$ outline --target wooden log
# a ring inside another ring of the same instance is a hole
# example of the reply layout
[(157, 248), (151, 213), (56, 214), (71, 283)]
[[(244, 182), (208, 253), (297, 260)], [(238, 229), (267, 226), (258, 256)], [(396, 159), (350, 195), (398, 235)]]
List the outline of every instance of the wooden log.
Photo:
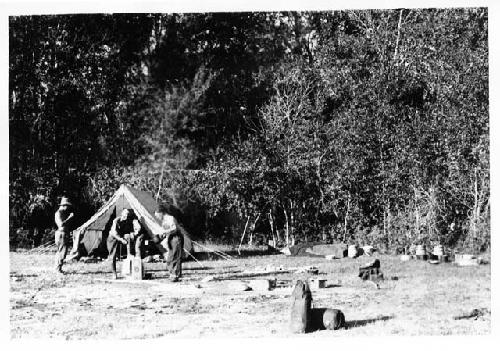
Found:
[(345, 317), (342, 311), (337, 309), (326, 309), (323, 315), (323, 323), (324, 327), (328, 330), (337, 330), (345, 326)]
[(310, 326), (311, 316), (311, 303), (312, 299), (311, 292), (309, 288), (308, 283), (298, 280), (292, 293), (291, 299), (290, 330), (293, 333), (304, 333), (308, 330)]

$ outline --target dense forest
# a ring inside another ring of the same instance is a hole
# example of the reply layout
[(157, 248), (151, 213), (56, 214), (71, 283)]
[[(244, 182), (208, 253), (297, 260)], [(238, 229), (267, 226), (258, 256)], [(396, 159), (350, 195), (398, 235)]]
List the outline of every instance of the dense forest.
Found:
[(439, 243), (454, 248), (478, 251), (490, 248), (489, 108), (488, 95), (488, 9), (465, 9), (415, 9), (309, 12), (166, 14), (101, 14), (11, 17), (9, 21), (9, 167), (10, 240), (19, 241), (24, 230), (50, 230), (60, 195), (69, 195), (76, 204), (81, 224), (124, 183), (146, 190), (170, 205), (172, 211), (196, 239), (235, 243), (244, 231), (250, 240), (271, 239), (281, 242), (322, 240), (373, 245), (393, 251), (415, 243)]

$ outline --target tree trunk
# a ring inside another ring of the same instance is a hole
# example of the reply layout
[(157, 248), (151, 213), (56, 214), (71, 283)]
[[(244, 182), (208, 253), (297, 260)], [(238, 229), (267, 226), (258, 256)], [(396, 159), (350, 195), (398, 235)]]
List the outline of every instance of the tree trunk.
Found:
[(286, 244), (288, 247), (289, 239), (289, 217), (285, 208), (286, 207), (283, 207), (283, 211), (285, 216), (285, 238)]
[(420, 221), (419, 204), (418, 206), (419, 200), (418, 191), (416, 187), (414, 187), (415, 201), (415, 232), (417, 236), (417, 239), (420, 240)]
[(472, 238), (471, 247), (473, 252), (475, 251), (476, 247), (475, 247), (477, 235), (477, 222), (479, 205), (478, 204), (478, 185), (477, 172), (477, 168), (475, 168), (474, 173), (474, 203), (470, 222)]
[(344, 243), (346, 242), (347, 230), (348, 219), (350, 208), (350, 203), (351, 197), (350, 192), (348, 196), (347, 207), (346, 212), (344, 220), (344, 235), (343, 239)]
[(290, 201), (290, 223), (289, 234), (287, 235), (286, 244), (288, 247), (290, 243), (289, 241), (290, 239), (294, 234), (294, 226), (295, 228), (294, 221), (294, 207), (293, 202), (292, 200), (288, 200)]
[(270, 209), (269, 214), (269, 219), (271, 230), (273, 245), (273, 247), (276, 247), (276, 241), (274, 227), (274, 222), (272, 214), (272, 212)]
[(399, 17), (397, 33), (397, 36), (395, 48), (394, 57), (393, 59), (396, 60), (398, 51), (399, 42), (400, 38), (400, 34), (402, 18), (402, 14), (403, 10), (400, 10)]

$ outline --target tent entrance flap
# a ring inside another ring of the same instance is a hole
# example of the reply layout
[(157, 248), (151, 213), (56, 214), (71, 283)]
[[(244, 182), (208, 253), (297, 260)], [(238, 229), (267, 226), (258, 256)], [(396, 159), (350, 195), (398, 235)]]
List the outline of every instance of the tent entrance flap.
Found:
[[(108, 253), (107, 244), (107, 239), (111, 228), (112, 222), (116, 216), (116, 207), (112, 206), (105, 212), (106, 216), (101, 216), (97, 225), (90, 226), (85, 230), (80, 246), (82, 246), (82, 252), (88, 256), (93, 256), (106, 257)], [(98, 224), (103, 224), (106, 219), (104, 226)]]

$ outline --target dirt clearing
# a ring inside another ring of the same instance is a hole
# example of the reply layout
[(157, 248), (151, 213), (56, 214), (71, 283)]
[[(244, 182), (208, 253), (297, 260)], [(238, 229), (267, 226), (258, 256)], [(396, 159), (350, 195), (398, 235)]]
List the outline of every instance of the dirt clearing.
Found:
[[(261, 267), (277, 267), (290, 268), (313, 265), (319, 268), (320, 277), (327, 280), (327, 288), (313, 291), (313, 308), (328, 307), (341, 309), (346, 317), (347, 328), (336, 331), (316, 331), (303, 337), (320, 337), (366, 335), (409, 335), (488, 334), (491, 330), (490, 266), (458, 267), (451, 264), (432, 265), (422, 261), (400, 262), (396, 256), (378, 256), (386, 279), (378, 289), (357, 277), (358, 267), (373, 258), (366, 257), (330, 261), (320, 258), (288, 257), (277, 255), (238, 259), (234, 261), (203, 261), (204, 268), (194, 262), (185, 262), (182, 282), (176, 283), (168, 282), (163, 263), (146, 263), (146, 271), (151, 272), (154, 279), (140, 282), (110, 281), (111, 275), (107, 262), (66, 264), (64, 276), (53, 273), (53, 256), (10, 253), (11, 271), (10, 320), (12, 338), (35, 337), (50, 337), (66, 339), (83, 339), (175, 337), (284, 337), (292, 335), (288, 332), (289, 302), (292, 288), (279, 288), (269, 291), (239, 291), (235, 289), (231, 279), (248, 280), (260, 277), (241, 278), (242, 272)], [(280, 273), (269, 275), (281, 281), (303, 279), (311, 276), (306, 273)], [(221, 274), (228, 280), (207, 282), (202, 289), (195, 286), (204, 278)]]

